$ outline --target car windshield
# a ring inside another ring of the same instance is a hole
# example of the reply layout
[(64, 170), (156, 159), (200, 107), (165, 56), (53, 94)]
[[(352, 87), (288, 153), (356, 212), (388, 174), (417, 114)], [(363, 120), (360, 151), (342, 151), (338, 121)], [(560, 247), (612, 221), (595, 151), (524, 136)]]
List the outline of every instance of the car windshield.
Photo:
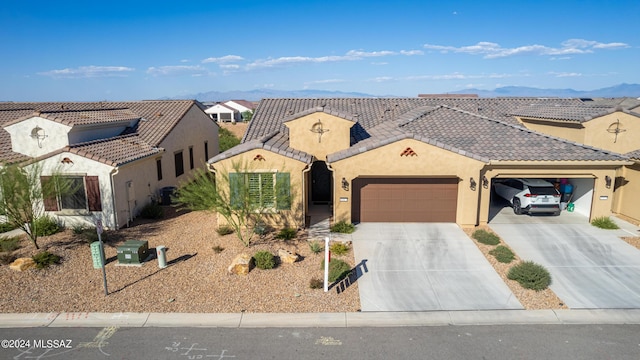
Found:
[(553, 186), (549, 186), (539, 187), (530, 186), (529, 188), (532, 195), (556, 195), (557, 193), (554, 187)]

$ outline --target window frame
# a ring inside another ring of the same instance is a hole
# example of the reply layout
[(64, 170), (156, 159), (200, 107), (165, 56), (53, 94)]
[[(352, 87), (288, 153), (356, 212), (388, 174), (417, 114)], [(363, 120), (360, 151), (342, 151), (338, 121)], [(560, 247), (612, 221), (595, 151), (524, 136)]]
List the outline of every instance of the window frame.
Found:
[[(54, 197), (43, 199), (43, 203), (45, 211), (54, 211), (54, 212), (73, 214), (89, 212), (102, 212), (102, 207), (101, 194), (99, 181), (99, 177), (95, 176), (76, 174), (63, 174), (62, 178), (82, 178), (82, 187), (84, 195), (85, 208), (67, 208), (63, 207), (63, 198), (58, 192)], [(43, 182), (52, 180), (50, 176), (41, 176), (40, 181)]]
[(184, 161), (183, 150), (179, 150), (174, 153), (174, 160), (175, 176), (176, 178), (184, 174)]
[[(291, 186), (290, 173), (277, 171), (265, 170), (266, 171), (243, 172), (229, 173), (230, 199), (230, 203), (232, 207), (240, 208), (240, 203), (241, 195), (238, 190), (234, 189), (235, 184), (241, 181), (245, 183), (253, 181), (258, 183), (257, 194), (251, 194), (252, 190), (249, 183), (248, 193), (246, 194), (249, 198), (249, 206), (254, 207), (258, 210), (273, 211), (291, 210)], [(264, 186), (271, 183), (271, 191), (265, 191)], [(252, 195), (257, 195), (257, 201), (252, 200)], [(236, 177), (242, 176), (242, 181)]]

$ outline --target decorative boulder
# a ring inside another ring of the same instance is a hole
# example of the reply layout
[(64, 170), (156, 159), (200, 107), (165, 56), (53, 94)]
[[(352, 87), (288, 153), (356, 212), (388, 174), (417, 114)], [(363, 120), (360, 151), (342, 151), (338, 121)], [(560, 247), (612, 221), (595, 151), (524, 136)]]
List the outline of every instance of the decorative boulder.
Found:
[(233, 260), (231, 264), (228, 268), (228, 272), (232, 274), (241, 275), (248, 275), (250, 268), (251, 256), (243, 253), (236, 256)]
[(18, 271), (23, 271), (36, 266), (35, 261), (31, 258), (19, 258), (9, 265), (11, 269)]
[(279, 249), (278, 251), (278, 255), (282, 263), (292, 264), (298, 261), (299, 257), (298, 255), (291, 252), (285, 249)]

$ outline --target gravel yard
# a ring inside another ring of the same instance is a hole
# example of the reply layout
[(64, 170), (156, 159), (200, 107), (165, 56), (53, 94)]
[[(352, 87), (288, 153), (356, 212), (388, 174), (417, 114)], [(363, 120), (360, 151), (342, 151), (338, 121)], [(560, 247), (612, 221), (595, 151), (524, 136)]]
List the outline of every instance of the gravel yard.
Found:
[[(244, 247), (234, 235), (218, 236), (215, 215), (207, 212), (176, 212), (173, 208), (165, 207), (166, 215), (162, 221), (139, 220), (131, 227), (107, 234), (105, 250), (108, 261), (106, 268), (109, 295), (105, 297), (101, 270), (93, 268), (90, 246), (80, 235), (76, 235), (70, 230), (48, 237), (40, 238), (39, 247), (63, 257), (62, 263), (43, 270), (32, 269), (22, 272), (13, 271), (7, 266), (0, 266), (0, 312), (174, 312), (209, 313), (240, 312), (352, 312), (360, 309), (357, 282), (338, 294), (336, 286), (327, 293), (320, 289), (311, 289), (309, 285), (311, 278), (323, 279), (321, 267), (322, 254), (315, 255), (311, 252), (303, 233), (295, 240), (287, 242), (265, 238), (248, 248)], [(246, 276), (228, 274), (227, 269), (234, 257), (243, 252), (251, 255), (260, 250), (269, 250), (275, 254), (280, 247), (301, 255), (301, 260), (293, 264), (281, 264), (273, 270), (254, 269)], [(162, 244), (167, 247), (167, 260), (170, 264), (166, 269), (159, 269), (155, 259), (145, 263), (142, 267), (118, 266), (116, 246), (129, 239), (148, 239), (150, 249)], [(18, 257), (30, 257), (37, 252), (25, 236), (17, 253)], [(351, 251), (341, 258), (353, 266), (353, 255)], [(212, 249), (217, 245), (225, 249), (219, 254)]]

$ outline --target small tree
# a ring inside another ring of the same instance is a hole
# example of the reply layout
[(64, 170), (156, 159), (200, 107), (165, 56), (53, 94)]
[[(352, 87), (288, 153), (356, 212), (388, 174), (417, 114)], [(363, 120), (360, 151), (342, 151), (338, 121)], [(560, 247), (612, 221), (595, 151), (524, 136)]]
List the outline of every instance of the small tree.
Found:
[(233, 163), (231, 171), (222, 170), (218, 171), (216, 176), (204, 169), (197, 170), (192, 180), (182, 185), (178, 190), (175, 198), (180, 207), (197, 211), (203, 210), (216, 212), (223, 217), (232, 228), (238, 239), (246, 246), (250, 246), (252, 238), (256, 233), (256, 227), (264, 223), (264, 215), (268, 212), (291, 209), (291, 187), (289, 173), (284, 172), (268, 173), (253, 172), (246, 164)]
[(242, 112), (242, 118), (244, 122), (248, 122), (251, 121), (253, 114), (253, 112), (249, 110), (245, 110), (247, 111)]
[(24, 231), (37, 249), (39, 249), (38, 242), (37, 220), (44, 216), (44, 200), (55, 198), (59, 194), (65, 194), (72, 191), (70, 183), (57, 173), (48, 176), (48, 181), (41, 181), (42, 167), (40, 163), (34, 163), (26, 166), (15, 164), (6, 165), (0, 169), (0, 190), (1, 194), (0, 209), (5, 216), (8, 223)]
[(219, 132), (219, 148), (220, 152), (223, 152), (239, 144), (240, 144), (240, 139), (234, 135), (231, 131), (225, 128), (220, 127)]

